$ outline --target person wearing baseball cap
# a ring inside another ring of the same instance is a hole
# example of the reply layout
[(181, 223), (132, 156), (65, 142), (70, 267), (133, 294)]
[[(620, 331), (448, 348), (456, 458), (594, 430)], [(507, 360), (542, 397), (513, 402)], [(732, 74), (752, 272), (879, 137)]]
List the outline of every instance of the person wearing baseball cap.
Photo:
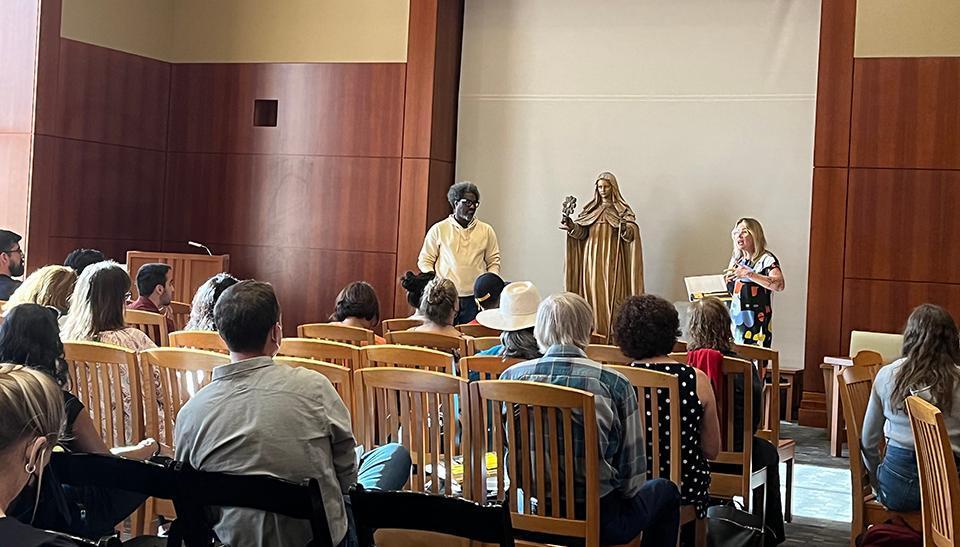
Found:
[[(500, 299), (501, 294), (506, 284), (500, 276), (494, 273), (486, 272), (477, 277), (474, 283), (474, 297), (480, 311), (495, 309), (499, 307)], [(475, 319), (468, 324), (480, 324)]]
[(502, 331), (500, 345), (478, 353), (477, 355), (499, 356), (507, 358), (535, 359), (541, 356), (533, 331), (536, 320), (537, 309), (541, 300), (539, 292), (532, 282), (524, 281), (510, 283), (505, 286), (500, 294), (499, 308), (480, 311), (476, 319), (480, 324), (489, 328)]

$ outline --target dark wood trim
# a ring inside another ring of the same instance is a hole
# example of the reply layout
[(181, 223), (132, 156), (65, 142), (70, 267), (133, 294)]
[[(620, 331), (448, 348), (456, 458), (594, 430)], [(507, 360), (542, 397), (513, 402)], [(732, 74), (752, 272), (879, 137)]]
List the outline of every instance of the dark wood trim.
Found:
[(821, 4), (821, 18), (814, 153), (814, 165), (818, 167), (846, 167), (849, 163), (851, 99), (852, 95), (854, 70), (854, 43), (856, 12), (856, 0), (832, 0)]

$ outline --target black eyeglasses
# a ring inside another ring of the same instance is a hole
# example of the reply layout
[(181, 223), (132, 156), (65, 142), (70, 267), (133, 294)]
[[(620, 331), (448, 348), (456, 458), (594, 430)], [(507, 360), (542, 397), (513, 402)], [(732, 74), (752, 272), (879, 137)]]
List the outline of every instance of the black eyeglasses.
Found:
[(466, 206), (473, 205), (477, 207), (481, 204), (479, 203), (481, 202), (472, 200), (465, 198), (459, 199), (459, 203)]
[(14, 250), (2, 251), (2, 253), (9, 255), (11, 255), (15, 253), (19, 253), (23, 257), (24, 253), (22, 249), (12, 249)]

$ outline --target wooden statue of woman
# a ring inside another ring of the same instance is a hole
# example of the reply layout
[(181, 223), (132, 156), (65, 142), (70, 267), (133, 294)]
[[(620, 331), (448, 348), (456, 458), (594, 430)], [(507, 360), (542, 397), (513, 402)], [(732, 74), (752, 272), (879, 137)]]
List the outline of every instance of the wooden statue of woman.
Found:
[(608, 172), (602, 172), (596, 178), (594, 197), (583, 209), (575, 221), (566, 212), (563, 216), (561, 229), (567, 230), (565, 265), (565, 289), (584, 297), (593, 308), (596, 332), (603, 334), (609, 334), (611, 319), (616, 306), (628, 296), (642, 294), (644, 289), (642, 249), (640, 233), (635, 214), (622, 196), (615, 176)]

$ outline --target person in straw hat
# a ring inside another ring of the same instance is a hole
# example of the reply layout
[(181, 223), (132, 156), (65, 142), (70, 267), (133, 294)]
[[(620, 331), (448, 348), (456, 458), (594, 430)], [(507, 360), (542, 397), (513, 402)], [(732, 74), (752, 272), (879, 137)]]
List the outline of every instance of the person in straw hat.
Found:
[(534, 334), (537, 309), (541, 299), (538, 290), (530, 281), (512, 282), (505, 286), (500, 295), (500, 308), (481, 311), (477, 316), (477, 321), (484, 326), (501, 331), (501, 344), (476, 354), (478, 355), (500, 356), (506, 358), (536, 359), (541, 356)]

